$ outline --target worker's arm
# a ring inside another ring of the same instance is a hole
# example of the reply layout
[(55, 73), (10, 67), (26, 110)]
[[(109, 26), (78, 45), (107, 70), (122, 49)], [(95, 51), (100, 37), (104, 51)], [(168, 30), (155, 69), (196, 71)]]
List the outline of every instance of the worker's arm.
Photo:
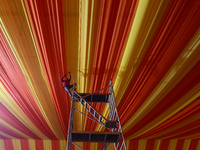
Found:
[(71, 76), (70, 72), (68, 72), (69, 76), (68, 80), (69, 79), (70, 82), (71, 80)]
[(64, 82), (63, 78), (67, 77), (66, 76), (65, 74), (61, 79), (62, 82)]

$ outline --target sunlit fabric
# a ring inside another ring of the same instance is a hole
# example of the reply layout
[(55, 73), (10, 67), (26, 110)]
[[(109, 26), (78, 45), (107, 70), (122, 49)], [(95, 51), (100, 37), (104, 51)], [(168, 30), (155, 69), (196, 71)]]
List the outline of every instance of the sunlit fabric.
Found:
[[(95, 0), (0, 0), (0, 150), (65, 150), (67, 145), (67, 139), (70, 108), (70, 98), (59, 80), (70, 71), (72, 76), (71, 84), (74, 80), (77, 84), (77, 92), (84, 93), (92, 93), (108, 86), (112, 81), (126, 145), (129, 150), (181, 150), (200, 150), (200, 0)], [(104, 131), (105, 128), (77, 112), (74, 115), (74, 130), (83, 131)], [(77, 142), (76, 144), (87, 150), (100, 150), (104, 143), (87, 143)], [(109, 108), (104, 104), (91, 104), (109, 119)], [(75, 105), (76, 109), (85, 114), (89, 114), (81, 105)], [(114, 150), (114, 145), (110, 144), (107, 149)], [(72, 150), (79, 150), (77, 146), (73, 145)], [(105, 90), (101, 93), (109, 91)]]

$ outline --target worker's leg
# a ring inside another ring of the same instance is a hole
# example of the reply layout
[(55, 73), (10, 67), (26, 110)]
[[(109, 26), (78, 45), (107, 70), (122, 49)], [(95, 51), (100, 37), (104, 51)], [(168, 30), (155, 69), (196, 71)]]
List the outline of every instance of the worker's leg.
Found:
[(64, 87), (65, 89), (68, 93), (71, 98), (72, 96), (72, 95), (70, 91), (69, 87), (66, 86)]
[[(71, 85), (67, 87), (69, 88), (67, 89), (71, 89), (73, 91), (73, 87), (75, 86)], [(76, 90), (76, 88), (74, 88), (75, 92)]]
[(73, 88), (73, 85), (69, 85), (68, 88), (69, 89)]

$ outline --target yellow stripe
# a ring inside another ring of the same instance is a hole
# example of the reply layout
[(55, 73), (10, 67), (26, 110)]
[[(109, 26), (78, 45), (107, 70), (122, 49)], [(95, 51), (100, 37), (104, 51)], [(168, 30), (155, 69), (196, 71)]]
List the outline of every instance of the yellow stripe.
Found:
[[(89, 1), (87, 0), (80, 0), (80, 19), (79, 17), (80, 23), (79, 22), (80, 27), (79, 39), (80, 39), (79, 52), (78, 54), (80, 59), (79, 60), (78, 67), (80, 68), (78, 76), (79, 80), (80, 78), (79, 88), (80, 92), (86, 92), (85, 90), (87, 86), (87, 84), (85, 80), (86, 74), (87, 73), (86, 69), (88, 69), (87, 67), (87, 63), (89, 59), (89, 57), (87, 61), (87, 53), (90, 53), (90, 49), (87, 50), (87, 44), (88, 40), (87, 42), (88, 32), (88, 9)], [(91, 37), (91, 34), (90, 35)]]
[(50, 140), (43, 140), (44, 150), (52, 150), (52, 141)]
[(190, 139), (186, 139), (183, 146), (183, 150), (188, 150), (190, 145), (191, 141)]
[(168, 149), (173, 150), (177, 149), (176, 148), (177, 140), (178, 139), (174, 140), (175, 139), (171, 140), (170, 141)]
[[(74, 143), (83, 148), (83, 143), (81, 142), (76, 142)], [(75, 145), (75, 150), (80, 150), (80, 148), (76, 146)]]
[(114, 144), (112, 143), (110, 143), (106, 150), (114, 150)]
[[(12, 139), (13, 146), (14, 150), (21, 150), (21, 144), (19, 139)], [(23, 145), (22, 144), (22, 146), (23, 146)]]
[(60, 150), (66, 150), (66, 145), (67, 147), (66, 142), (65, 140), (60, 140)]
[(155, 140), (154, 150), (159, 150), (161, 142), (161, 140)]
[(0, 135), (4, 136), (10, 139), (13, 139), (16, 138), (5, 133), (0, 131)]
[(147, 140), (139, 140), (139, 142), (138, 149), (141, 150), (146, 150), (146, 148)]
[[(63, 14), (64, 20), (64, 32), (66, 51), (67, 71), (71, 72), (72, 78), (73, 80), (75, 76), (75, 81), (77, 84), (77, 91), (79, 91), (79, 86), (78, 73), (79, 75), (78, 66), (78, 52), (79, 42), (78, 44), (79, 36), (79, 4), (77, 1), (71, 0), (66, 1), (64, 0), (63, 3), (63, 8), (64, 16)], [(79, 119), (79, 115), (78, 117), (76, 111), (74, 114), (74, 120), (76, 123)], [(78, 130), (79, 128), (77, 124), (74, 124), (73, 128), (74, 130)]]
[[(87, 45), (88, 29), (87, 31), (88, 23), (88, 13), (89, 1), (87, 0), (80, 0), (79, 2), (80, 6), (79, 27), (80, 25), (79, 38), (79, 51), (78, 56), (79, 60), (78, 67), (80, 69), (78, 74), (78, 78), (80, 82), (79, 83), (79, 92), (83, 93), (86, 92), (87, 83), (85, 80), (85, 79), (87, 72), (86, 70), (88, 70), (87, 65), (87, 60), (88, 62), (89, 58), (87, 58), (87, 53), (90, 53), (90, 49), (87, 50)], [(78, 119), (80, 123), (78, 125), (78, 129), (82, 131), (84, 130), (85, 118), (85, 116), (81, 115), (77, 115), (80, 116), (76, 119)], [(82, 107), (84, 106), (78, 105), (80, 111), (84, 113), (87, 111)]]
[(197, 146), (197, 150), (199, 150), (200, 148), (200, 139)]
[(7, 150), (5, 149), (4, 140), (0, 139), (0, 150)]
[[(91, 67), (90, 67), (93, 62), (94, 56), (93, 56), (95, 49), (91, 49), (91, 43), (95, 41), (93, 40), (92, 39), (93, 20), (94, 6), (94, 0), (92, 0), (88, 6), (88, 8), (87, 7), (85, 8), (89, 10), (88, 11), (88, 15), (87, 13), (88, 17), (90, 13), (90, 18), (88, 18), (88, 21), (90, 21), (88, 24), (88, 29), (89, 27), (88, 34), (88, 38), (87, 36), (88, 42), (86, 49), (86, 56), (87, 54), (86, 62), (85, 66), (86, 66), (85, 74), (85, 79), (84, 92), (89, 92), (91, 80), (92, 80), (91, 77), (92, 71)], [(89, 8), (90, 4), (91, 6), (91, 8)]]
[(28, 139), (29, 147), (30, 150), (36, 150), (36, 147), (35, 140), (31, 139)]
[(130, 142), (130, 140), (125, 140), (126, 145), (127, 149), (128, 150), (129, 150)]
[(93, 150), (97, 149), (98, 143), (91, 143), (91, 145), (90, 149)]
[(67, 70), (71, 72), (72, 76), (75, 77), (77, 85), (78, 88), (79, 86), (78, 77), (77, 76), (79, 72), (78, 71), (78, 51), (79, 29), (79, 4), (77, 1), (71, 0), (65, 1), (67, 0), (63, 0), (63, 8), (64, 16), (63, 14), (64, 20), (64, 33), (66, 50)]

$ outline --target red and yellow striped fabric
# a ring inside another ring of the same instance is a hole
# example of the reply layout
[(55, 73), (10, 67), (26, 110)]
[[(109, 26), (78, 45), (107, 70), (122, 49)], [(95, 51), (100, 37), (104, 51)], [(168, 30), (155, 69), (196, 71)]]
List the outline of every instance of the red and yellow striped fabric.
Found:
[[(119, 114), (128, 150), (200, 150), (200, 0), (93, 0), (0, 0), (0, 150), (65, 150), (66, 146), (70, 107), (70, 98), (60, 82), (62, 76), (70, 72), (77, 85), (77, 91), (83, 93), (94, 92), (109, 85), (110, 80), (112, 80)], [(74, 117), (74, 130), (83, 131), (104, 131), (103, 127), (75, 112)], [(102, 143), (77, 143), (85, 149), (92, 150), (101, 149)], [(109, 117), (108, 108), (103, 104), (93, 104), (94, 107), (102, 112), (104, 116)], [(77, 105), (76, 109), (82, 112), (87, 113), (82, 107)], [(110, 145), (107, 149), (112, 150), (114, 145)], [(79, 150), (74, 145), (72, 149)]]

